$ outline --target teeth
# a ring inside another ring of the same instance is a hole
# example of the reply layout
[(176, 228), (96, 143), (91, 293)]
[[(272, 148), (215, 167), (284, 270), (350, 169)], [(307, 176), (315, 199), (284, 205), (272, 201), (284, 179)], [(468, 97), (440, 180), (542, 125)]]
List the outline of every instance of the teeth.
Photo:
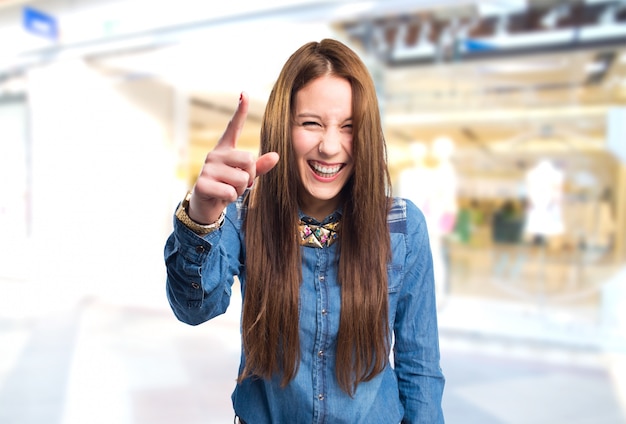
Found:
[(322, 174), (324, 176), (331, 176), (337, 173), (341, 169), (341, 165), (325, 166), (318, 163), (311, 162), (311, 166), (318, 174)]

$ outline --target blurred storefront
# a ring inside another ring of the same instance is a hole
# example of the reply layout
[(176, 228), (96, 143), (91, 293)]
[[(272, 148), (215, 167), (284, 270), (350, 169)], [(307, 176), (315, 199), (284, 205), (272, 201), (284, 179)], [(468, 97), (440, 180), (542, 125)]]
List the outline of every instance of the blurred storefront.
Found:
[[(429, 221), (435, 262), (441, 264), (439, 283), (442, 296), (473, 296), (534, 304), (540, 307), (571, 307), (589, 311), (599, 320), (613, 289), (611, 285), (626, 260), (626, 130), (626, 52), (625, 48), (626, 8), (622, 2), (466, 2), (372, 20), (345, 20), (338, 25), (345, 34), (381, 63), (384, 70), (379, 80), (390, 144), (390, 159), (397, 193), (413, 199), (424, 211)], [(442, 157), (439, 146), (443, 138), (453, 145), (449, 153)]]
[[(90, 220), (104, 223), (87, 230), (102, 240), (81, 263), (97, 268), (96, 256), (130, 264), (106, 246), (115, 244), (113, 228), (132, 219), (147, 219), (143, 211), (120, 209), (115, 205), (144, 204), (160, 210), (144, 234), (156, 241), (168, 233), (167, 207), (178, 200), (178, 191), (189, 185), (229, 118), (240, 90), (249, 91), (253, 105), (239, 147), (256, 152), (259, 121), (272, 81), (288, 54), (305, 41), (332, 35), (351, 44), (369, 64), (379, 90), (395, 193), (413, 199), (428, 217), (440, 298), (474, 296), (549, 305), (582, 305), (600, 313), (609, 285), (626, 260), (626, 48), (626, 7), (619, 1), (577, 2), (443, 2), (436, 7), (427, 2), (333, 2), (250, 5), (243, 11), (230, 4), (199, 18), (192, 2), (175, 8), (165, 3), (148, 11), (141, 1), (123, 5), (104, 1), (42, 2), (10, 2), (0, 10), (4, 36), (14, 36), (17, 43), (3, 46), (5, 61), (0, 69), (2, 119), (12, 123), (4, 129), (11, 142), (3, 147), (3, 171), (16, 178), (2, 190), (0, 223), (6, 252), (24, 252), (29, 242), (43, 253), (62, 242), (60, 252), (81, 244)], [(72, 205), (77, 191), (82, 194), (79, 224), (61, 205)], [(17, 237), (25, 241), (21, 250), (11, 250)], [(47, 259), (46, 272), (59, 260)], [(67, 270), (76, 279), (82, 272)]]
[[(190, 183), (230, 117), (240, 90), (249, 91), (252, 101), (249, 119), (238, 146), (256, 153), (260, 118), (275, 75), (289, 53), (306, 41), (334, 35), (352, 45), (368, 62), (379, 91), (395, 193), (409, 198), (421, 207), (428, 219), (440, 301), (459, 295), (551, 306), (581, 307), (601, 317), (613, 279), (626, 260), (626, 48), (626, 7), (619, 1), (577, 2), (443, 2), (436, 7), (427, 2), (336, 2), (249, 5), (244, 11), (230, 4), (200, 18), (193, 2), (175, 8), (165, 3), (148, 10), (142, 2), (123, 4), (104, 2), (9, 2), (0, 12), (4, 33), (19, 41), (1, 51), (7, 59), (0, 70), (3, 118), (12, 122), (3, 170), (17, 183), (3, 187), (0, 221), (5, 249), (16, 259), (31, 245), (40, 251), (42, 272), (22, 266), (22, 278), (49, 272), (59, 260), (46, 252), (73, 250), (88, 232), (102, 240), (80, 262), (86, 268), (95, 267), (100, 256), (133, 268), (115, 246), (115, 227), (133, 220), (147, 219), (143, 210), (121, 209), (116, 205), (143, 204), (157, 211), (143, 236), (156, 244), (169, 231), (169, 208)], [(81, 193), (80, 219), (59, 205), (72, 205), (77, 192)], [(82, 272), (71, 267), (58, 271), (59, 278), (79, 278)], [(18, 267), (4, 267), (3, 273), (19, 279)], [(84, 231), (90, 220), (102, 223)], [(20, 215), (19, 225), (12, 225), (14, 214)]]
[[(443, 338), (450, 334), (489, 334), (533, 342), (564, 334), (543, 330), (565, 329), (562, 346), (610, 350), (625, 356), (626, 306), (626, 27), (626, 4), (622, 1), (409, 1), (229, 2), (218, 6), (189, 1), (170, 2), (42, 1), (0, 1), (0, 39), (16, 41), (0, 45), (0, 248), (0, 281), (34, 285), (42, 296), (23, 308), (11, 307), (4, 314), (53, 308), (48, 296), (68, 305), (88, 295), (116, 303), (168, 309), (159, 282), (165, 278), (160, 252), (171, 227), (171, 213), (229, 120), (242, 89), (251, 95), (250, 113), (238, 146), (257, 153), (260, 119), (274, 79), (286, 56), (303, 42), (331, 36), (342, 39), (361, 54), (370, 67), (379, 91), (394, 194), (408, 197), (422, 209), (428, 221), (437, 279)], [(542, 318), (534, 322), (502, 318), (518, 310), (514, 319), (531, 315)]]

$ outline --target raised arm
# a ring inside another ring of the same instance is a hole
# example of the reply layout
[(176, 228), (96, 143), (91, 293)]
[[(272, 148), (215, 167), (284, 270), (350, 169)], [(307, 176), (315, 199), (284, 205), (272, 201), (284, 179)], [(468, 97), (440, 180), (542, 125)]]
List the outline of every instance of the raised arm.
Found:
[[(224, 312), (228, 306), (234, 277), (240, 273), (245, 260), (242, 255), (242, 242), (241, 223), (234, 202), (251, 186), (255, 178), (267, 172), (276, 165), (279, 156), (271, 151), (257, 159), (248, 152), (237, 150), (236, 143), (244, 124), (248, 109), (248, 96), (242, 92), (237, 109), (215, 148), (207, 154), (204, 164), (192, 190), (181, 204), (174, 219), (174, 230), (166, 242), (164, 255), (167, 271), (167, 293), (170, 304), (175, 314), (181, 321), (194, 325), (201, 323)], [(223, 220), (219, 217), (226, 208), (228, 212)]]

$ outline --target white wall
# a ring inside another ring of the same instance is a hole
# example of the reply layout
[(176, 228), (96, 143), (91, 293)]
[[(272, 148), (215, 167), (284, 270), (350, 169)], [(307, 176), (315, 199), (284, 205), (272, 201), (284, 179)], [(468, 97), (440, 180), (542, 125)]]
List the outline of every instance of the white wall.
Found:
[(176, 156), (173, 140), (173, 91), (169, 88), (149, 80), (121, 81), (108, 76), (80, 61), (60, 62), (28, 72), (28, 81), (32, 131), (33, 164), (33, 242), (32, 273), (40, 308), (54, 308), (89, 296), (126, 304), (154, 306), (165, 306), (164, 285), (163, 245), (169, 231), (174, 200), (183, 195), (175, 176)]
[(0, 102), (0, 127), (1, 131), (0, 140), (0, 279), (19, 280), (24, 279), (25, 258), (27, 247), (28, 223), (27, 219), (28, 209), (27, 174), (27, 128), (26, 105), (24, 99), (16, 99), (12, 101)]

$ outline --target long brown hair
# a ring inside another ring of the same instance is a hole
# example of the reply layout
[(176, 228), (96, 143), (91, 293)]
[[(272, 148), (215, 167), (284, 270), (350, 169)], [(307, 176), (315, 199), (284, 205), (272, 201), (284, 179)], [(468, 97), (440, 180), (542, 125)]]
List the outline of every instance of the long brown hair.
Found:
[(302, 262), (298, 237), (298, 194), (300, 179), (292, 147), (291, 125), (297, 92), (316, 78), (327, 75), (345, 78), (352, 86), (353, 152), (354, 172), (344, 188), (342, 226), (339, 236), (340, 256), (338, 277), (342, 293), (336, 364), (336, 377), (341, 388), (352, 396), (360, 382), (368, 381), (384, 369), (389, 355), (390, 337), (388, 324), (387, 263), (390, 257), (390, 245), (387, 216), (391, 185), (386, 163), (386, 152), (375, 88), (367, 68), (355, 53), (339, 41), (326, 39), (302, 45), (286, 62), (270, 95), (262, 124), (260, 153), (279, 152), (280, 160), (274, 169), (258, 180), (251, 196), (245, 224), (246, 256), (246, 279), (243, 308), (242, 327), (243, 346), (246, 362), (239, 381), (251, 376), (267, 378), (279, 375), (283, 386), (295, 377), (300, 359), (299, 328), (299, 290), (302, 277)]

